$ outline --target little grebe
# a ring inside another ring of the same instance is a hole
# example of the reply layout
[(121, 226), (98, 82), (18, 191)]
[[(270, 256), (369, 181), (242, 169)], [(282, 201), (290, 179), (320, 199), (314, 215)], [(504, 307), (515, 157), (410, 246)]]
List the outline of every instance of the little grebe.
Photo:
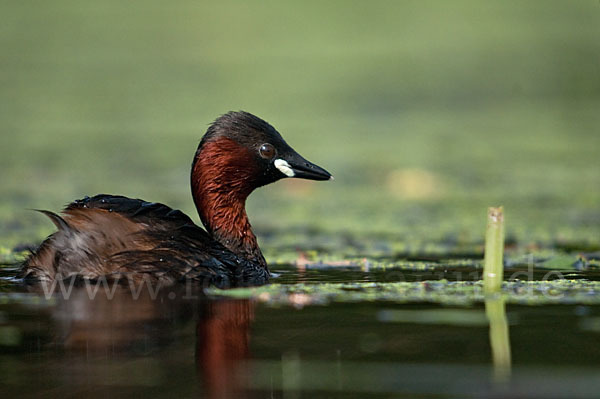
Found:
[(186, 215), (165, 205), (120, 196), (100, 195), (75, 201), (66, 207), (62, 216), (43, 210), (59, 230), (48, 237), (24, 263), (21, 274), (27, 281), (47, 282), (74, 277), (95, 280), (100, 278), (121, 279), (150, 279), (168, 283), (189, 279), (221, 287), (264, 284), (268, 281), (269, 271), (246, 214), (245, 201), (254, 189), (286, 177), (293, 177), (317, 180), (328, 180), (333, 177), (324, 169), (306, 160), (290, 147), (270, 124), (251, 114), (244, 112), (229, 112), (216, 120), (208, 129), (196, 151), (191, 170), (191, 186), (194, 202), (206, 231), (199, 227)]

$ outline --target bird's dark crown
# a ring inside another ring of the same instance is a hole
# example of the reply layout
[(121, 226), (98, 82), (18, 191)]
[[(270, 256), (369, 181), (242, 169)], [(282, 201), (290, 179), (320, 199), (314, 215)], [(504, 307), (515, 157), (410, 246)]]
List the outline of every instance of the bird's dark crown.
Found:
[(292, 150), (276, 129), (266, 121), (250, 113), (243, 111), (231, 111), (216, 119), (209, 127), (200, 144), (199, 151), (205, 143), (216, 140), (220, 138), (228, 138), (252, 150), (257, 149), (261, 145), (265, 143), (269, 143), (276, 147), (279, 152), (286, 152)]

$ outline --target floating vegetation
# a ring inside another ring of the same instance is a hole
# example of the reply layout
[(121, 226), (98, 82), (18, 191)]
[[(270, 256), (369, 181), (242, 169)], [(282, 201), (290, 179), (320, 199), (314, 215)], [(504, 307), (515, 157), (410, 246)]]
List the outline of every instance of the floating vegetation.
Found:
[(17, 263), (23, 260), (28, 252), (20, 251), (15, 251), (4, 246), (0, 246), (0, 265), (13, 264)]
[[(210, 297), (222, 297), (252, 299), (272, 306), (289, 305), (296, 307), (327, 304), (333, 302), (365, 302), (384, 301), (398, 303), (434, 303), (446, 305), (468, 306), (485, 301), (483, 281), (470, 282), (462, 281), (433, 280), (421, 282), (408, 282), (378, 283), (374, 282), (358, 283), (285, 284), (273, 284), (261, 287), (229, 289), (208, 288), (204, 292)], [(570, 304), (600, 305), (600, 282), (596, 281), (558, 279), (550, 281), (515, 281), (503, 282), (499, 296), (509, 304), (539, 305)]]

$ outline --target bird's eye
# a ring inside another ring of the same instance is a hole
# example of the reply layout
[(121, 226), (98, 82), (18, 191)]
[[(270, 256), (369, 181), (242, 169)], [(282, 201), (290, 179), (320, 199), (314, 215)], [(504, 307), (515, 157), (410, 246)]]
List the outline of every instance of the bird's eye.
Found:
[(267, 159), (271, 159), (275, 156), (276, 152), (274, 146), (268, 143), (264, 143), (259, 149), (259, 153), (262, 158)]

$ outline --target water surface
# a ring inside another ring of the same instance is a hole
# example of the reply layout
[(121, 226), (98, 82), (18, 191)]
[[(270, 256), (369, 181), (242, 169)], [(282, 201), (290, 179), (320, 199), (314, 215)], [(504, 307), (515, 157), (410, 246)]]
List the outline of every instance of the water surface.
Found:
[[(43, 295), (28, 293), (20, 286), (12, 285), (0, 297), (0, 379), (4, 393), (26, 397), (55, 396), (123, 397), (131, 395), (237, 397), (462, 397), (594, 397), (600, 388), (599, 361), (600, 307), (576, 304), (539, 306), (503, 305), (501, 318), (507, 333), (499, 348), (513, 358), (507, 372), (494, 358), (490, 336), (490, 319), (482, 303), (463, 306), (423, 303), (398, 304), (394, 301), (283, 305), (245, 299), (209, 298), (181, 287), (154, 293), (145, 289), (134, 299), (128, 287), (117, 287), (109, 300), (101, 289), (92, 301), (86, 287), (75, 287), (67, 300), (58, 294), (47, 301)], [(320, 281), (380, 280), (377, 273), (320, 269), (316, 273)], [(276, 283), (293, 284), (302, 272), (287, 267), (277, 270)], [(404, 272), (406, 280), (419, 281), (423, 276)]]

